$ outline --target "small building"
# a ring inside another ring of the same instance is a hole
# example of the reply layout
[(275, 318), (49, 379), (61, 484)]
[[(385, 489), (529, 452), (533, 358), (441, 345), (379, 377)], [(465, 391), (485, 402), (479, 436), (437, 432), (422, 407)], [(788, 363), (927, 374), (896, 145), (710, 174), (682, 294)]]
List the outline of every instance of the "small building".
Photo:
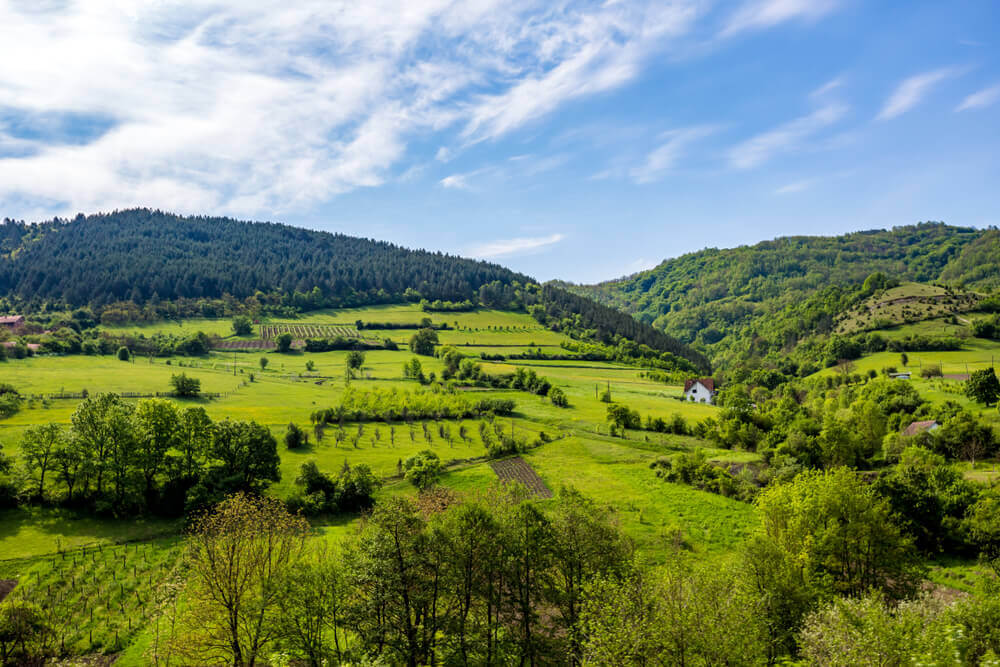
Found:
[(929, 433), (939, 428), (938, 422), (934, 420), (928, 420), (924, 421), (913, 421), (903, 432), (903, 436), (914, 436), (925, 432)]
[(907, 371), (904, 372), (889, 373), (889, 377), (893, 379), (906, 380), (911, 380), (911, 372)]
[(0, 316), (0, 325), (8, 327), (13, 329), (22, 325), (25, 323), (25, 318), (21, 315), (9, 315), (7, 316)]
[(703, 403), (713, 404), (716, 392), (713, 378), (698, 378), (696, 379), (690, 379), (685, 382), (683, 393), (685, 400)]

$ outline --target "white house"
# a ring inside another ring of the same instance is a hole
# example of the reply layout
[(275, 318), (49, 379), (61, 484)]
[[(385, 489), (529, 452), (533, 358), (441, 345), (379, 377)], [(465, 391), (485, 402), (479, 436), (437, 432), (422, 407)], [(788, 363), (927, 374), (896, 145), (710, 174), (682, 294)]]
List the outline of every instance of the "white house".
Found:
[(685, 382), (684, 393), (685, 400), (696, 402), (712, 404), (714, 403), (715, 390), (713, 378), (701, 378), (697, 379), (690, 379)]

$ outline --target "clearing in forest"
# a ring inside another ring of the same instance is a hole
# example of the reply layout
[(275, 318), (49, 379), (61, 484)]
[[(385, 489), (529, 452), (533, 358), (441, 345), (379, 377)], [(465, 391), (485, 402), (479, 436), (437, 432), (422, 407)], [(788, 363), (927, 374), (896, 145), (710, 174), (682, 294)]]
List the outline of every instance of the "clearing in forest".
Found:
[(491, 462), (490, 466), (501, 481), (505, 482), (514, 481), (521, 483), (536, 496), (542, 498), (550, 498), (554, 495), (542, 479), (528, 463), (519, 456)]

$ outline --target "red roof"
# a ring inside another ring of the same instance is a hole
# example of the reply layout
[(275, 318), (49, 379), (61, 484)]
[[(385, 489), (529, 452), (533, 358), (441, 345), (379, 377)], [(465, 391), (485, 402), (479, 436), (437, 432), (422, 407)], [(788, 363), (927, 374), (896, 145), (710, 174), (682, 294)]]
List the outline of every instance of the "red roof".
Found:
[(934, 420), (927, 420), (925, 421), (917, 421), (913, 422), (903, 431), (903, 435), (908, 436), (912, 436), (922, 432), (927, 431), (939, 424)]
[(687, 392), (696, 382), (701, 383), (704, 387), (710, 391), (714, 392), (714, 378), (697, 378), (695, 379), (690, 379), (686, 380), (684, 387), (684, 392)]

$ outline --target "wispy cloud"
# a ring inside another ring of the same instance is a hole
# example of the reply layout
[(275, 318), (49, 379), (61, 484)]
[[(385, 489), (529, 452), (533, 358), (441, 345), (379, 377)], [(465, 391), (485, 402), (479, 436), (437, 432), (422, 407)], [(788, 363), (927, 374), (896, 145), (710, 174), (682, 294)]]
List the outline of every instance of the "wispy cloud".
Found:
[(727, 37), (751, 30), (765, 29), (792, 20), (816, 20), (836, 9), (839, 4), (836, 0), (751, 0), (731, 15), (721, 32), (720, 36)]
[(565, 235), (557, 233), (546, 236), (536, 237), (524, 237), (509, 239), (489, 241), (475, 246), (469, 249), (467, 254), (473, 257), (488, 259), (502, 257), (506, 257), (538, 251), (542, 249), (560, 242), (564, 239)]
[(844, 76), (837, 76), (811, 92), (809, 97), (814, 100), (826, 97), (827, 96), (834, 91), (839, 89), (844, 85), (845, 81)]
[(988, 107), (1000, 100), (1000, 84), (997, 84), (968, 95), (955, 109), (956, 112), (979, 109)]
[(813, 180), (809, 179), (801, 180), (789, 183), (780, 187), (775, 190), (775, 194), (782, 195), (798, 193), (810, 188), (813, 184)]
[[(3, 105), (24, 114), (109, 118), (109, 127), (85, 141), (56, 143), (43, 136), (25, 139), (0, 131), (0, 205), (32, 201), (56, 214), (148, 204), (185, 212), (269, 215), (304, 209), (354, 189), (378, 186), (393, 175), (407, 157), (412, 138), (452, 128), (464, 132), (465, 141), (492, 139), (520, 128), (570, 101), (611, 90), (633, 80), (652, 57), (689, 31), (700, 10), (695, 0), (553, 5), (542, 0), (457, 2), (446, 0), (379, 0), (354, 4), (321, 0), (220, 3), (215, 0), (164, 0), (123, 9), (116, 3), (0, 3), (0, 44), (18, 56), (18, 67), (0, 68)], [(454, 155), (445, 147), (434, 157), (443, 162)]]
[(667, 170), (673, 167), (690, 144), (703, 138), (715, 132), (717, 128), (713, 126), (704, 125), (673, 130), (663, 133), (659, 138), (661, 142), (658, 146), (648, 153), (643, 164), (631, 170), (630, 175), (634, 182), (641, 184), (649, 183), (657, 180)]
[(956, 70), (952, 68), (940, 68), (909, 77), (902, 81), (888, 98), (877, 117), (878, 120), (886, 120), (894, 118), (912, 109), (930, 92), (933, 87), (942, 81), (956, 74)]
[(821, 130), (834, 124), (846, 114), (847, 106), (838, 104), (830, 104), (802, 117), (763, 133), (757, 135), (733, 147), (729, 153), (729, 162), (734, 168), (745, 169), (755, 167), (768, 161), (776, 154), (791, 152), (801, 148), (804, 142)]

